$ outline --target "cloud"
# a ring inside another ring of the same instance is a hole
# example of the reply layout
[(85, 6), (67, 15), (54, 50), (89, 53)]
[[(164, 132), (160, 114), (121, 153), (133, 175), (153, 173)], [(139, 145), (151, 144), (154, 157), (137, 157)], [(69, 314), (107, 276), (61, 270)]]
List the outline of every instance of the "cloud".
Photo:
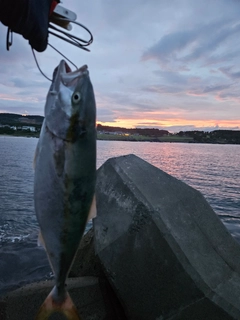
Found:
[[(188, 126), (202, 126), (195, 121), (212, 121), (210, 127), (214, 127), (216, 122), (221, 126), (222, 121), (232, 121), (228, 126), (235, 128), (239, 126), (240, 112), (239, 78), (240, 74), (239, 55), (240, 48), (239, 37), (240, 26), (239, 19), (240, 2), (235, 0), (205, 0), (201, 1), (183, 0), (138, 0), (115, 2), (108, 0), (99, 0), (93, 5), (86, 1), (79, 4), (77, 0), (69, 0), (64, 6), (77, 13), (79, 22), (83, 23), (93, 32), (94, 42), (90, 47), (91, 53), (84, 52), (52, 36), (48, 40), (78, 66), (88, 65), (96, 96), (98, 121), (116, 125), (120, 123), (130, 126), (137, 125), (162, 126), (179, 126), (186, 120)], [(14, 42), (9, 53), (5, 49), (6, 28), (0, 25), (0, 87), (0, 110), (18, 110), (23, 113), (25, 109), (31, 114), (43, 114), (44, 105), (50, 83), (42, 76), (37, 68), (27, 41), (19, 35), (14, 34)], [(49, 47), (45, 52), (36, 55), (41, 68), (50, 78), (54, 69), (62, 57)], [(84, 38), (85, 34), (79, 27), (74, 26), (72, 32)]]
[(230, 87), (231, 87), (231, 84), (227, 84), (223, 85), (211, 85), (202, 87), (202, 88), (200, 87), (196, 89), (190, 89), (187, 93), (187, 94), (198, 95), (206, 95), (210, 93), (214, 93), (217, 92), (221, 93)]
[(183, 89), (179, 87), (172, 86), (160, 85), (150, 85), (152, 86), (143, 87), (142, 90), (150, 93), (167, 94), (183, 93)]
[(146, 51), (143, 53), (142, 58), (143, 60), (147, 60), (154, 59), (162, 63), (168, 63), (172, 60), (170, 59), (176, 58), (176, 54), (187, 47), (195, 38), (196, 35), (195, 35), (193, 31), (179, 31), (181, 32), (177, 32), (163, 36), (158, 42)]
[(230, 38), (236, 41), (240, 30), (240, 23), (236, 24), (236, 20), (232, 19), (222, 19), (216, 21), (208, 22), (204, 24), (199, 24), (194, 27), (189, 26), (186, 30), (172, 32), (165, 35), (155, 44), (142, 54), (142, 61), (155, 60), (160, 63), (162, 67), (167, 63), (168, 64), (173, 62), (188, 63), (201, 59), (206, 62), (213, 54), (215, 52), (220, 49), (224, 49), (223, 46)]
[(97, 121), (106, 122), (114, 122), (115, 116), (115, 114), (113, 110), (106, 109), (102, 108), (98, 108), (97, 111)]
[(201, 79), (198, 77), (188, 77), (190, 76), (186, 74), (182, 74), (178, 72), (162, 70), (156, 70), (155, 69), (154, 74), (160, 77), (165, 83), (169, 83), (173, 85), (184, 85), (192, 81), (195, 81)]
[(218, 69), (225, 75), (231, 79), (239, 79), (240, 77), (240, 71), (235, 72), (233, 71), (232, 70), (233, 67), (223, 67)]
[(161, 95), (166, 94), (174, 94), (179, 96), (179, 94), (184, 96), (188, 95), (201, 96), (209, 96), (209, 94), (214, 95), (216, 92), (220, 94), (232, 87), (232, 83), (221, 83), (210, 84), (212, 83), (207, 84), (208, 80), (199, 78), (199, 77), (191, 79), (191, 76), (188, 80), (184, 77), (177, 75), (176, 76), (172, 75), (172, 81), (169, 81), (165, 84), (157, 84), (144, 87), (141, 89), (147, 92), (154, 93)]

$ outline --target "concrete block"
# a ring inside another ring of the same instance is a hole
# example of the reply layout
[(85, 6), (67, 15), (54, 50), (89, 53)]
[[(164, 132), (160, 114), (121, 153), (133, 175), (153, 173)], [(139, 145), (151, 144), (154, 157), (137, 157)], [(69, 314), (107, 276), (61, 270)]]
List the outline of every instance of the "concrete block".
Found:
[(94, 241), (94, 236), (93, 227), (83, 236), (72, 267), (70, 273), (70, 277), (80, 277), (91, 276), (98, 277), (102, 297), (105, 302), (107, 313), (110, 320), (127, 320), (123, 309), (107, 279), (103, 271), (101, 263), (99, 257), (95, 254)]
[(87, 276), (104, 277), (105, 279), (105, 276), (102, 269), (101, 263), (98, 257), (95, 253), (94, 245), (93, 228), (91, 228), (83, 237), (81, 240), (79, 248), (70, 271), (69, 277), (82, 277)]
[(94, 219), (95, 251), (101, 261), (106, 275), (121, 303), (129, 320), (144, 320), (185, 319), (198, 320), (240, 319), (240, 246), (231, 236), (200, 192), (139, 158), (133, 155), (109, 159), (98, 171), (97, 182), (97, 206), (98, 216)]

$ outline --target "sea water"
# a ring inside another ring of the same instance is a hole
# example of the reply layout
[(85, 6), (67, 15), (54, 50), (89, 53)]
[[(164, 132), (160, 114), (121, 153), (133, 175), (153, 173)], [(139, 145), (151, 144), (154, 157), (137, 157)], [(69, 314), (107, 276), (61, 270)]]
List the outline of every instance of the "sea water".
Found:
[[(33, 160), (38, 139), (21, 137), (0, 136), (0, 295), (8, 291), (33, 281), (52, 278), (52, 274), (44, 250), (37, 245), (38, 226), (34, 211), (33, 196), (33, 179), (34, 175)], [(97, 141), (97, 167), (99, 167), (109, 158), (129, 154), (134, 154), (193, 187), (202, 193), (236, 240), (240, 242), (240, 171), (239, 167), (240, 151), (240, 145), (231, 145), (176, 143), (137, 142), (116, 141)]]

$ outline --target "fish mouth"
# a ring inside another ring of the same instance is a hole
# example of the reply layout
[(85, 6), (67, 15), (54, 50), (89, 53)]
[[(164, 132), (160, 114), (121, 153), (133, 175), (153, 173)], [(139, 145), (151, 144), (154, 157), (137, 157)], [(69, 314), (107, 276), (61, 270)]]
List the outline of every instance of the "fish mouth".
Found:
[[(89, 74), (87, 65), (84, 65), (78, 69), (73, 71), (71, 69), (65, 60), (61, 60), (59, 64), (54, 70), (52, 83), (48, 95), (48, 102), (45, 107), (45, 116), (47, 128), (52, 135), (69, 142), (75, 142), (77, 139), (85, 136), (87, 132), (87, 127), (84, 120), (84, 114), (80, 114), (79, 109), (79, 102), (76, 106), (72, 104), (72, 95), (76, 89), (80, 91), (84, 88), (84, 84), (87, 80)], [(80, 93), (81, 103), (84, 101), (84, 96), (83, 98)]]
[(89, 75), (88, 69), (88, 65), (83, 65), (83, 66), (76, 70), (72, 71), (70, 67), (65, 60), (61, 60), (59, 64), (54, 71), (53, 76), (53, 85), (54, 87), (58, 86), (61, 81), (66, 87), (74, 86), (79, 79), (80, 78), (86, 75)]

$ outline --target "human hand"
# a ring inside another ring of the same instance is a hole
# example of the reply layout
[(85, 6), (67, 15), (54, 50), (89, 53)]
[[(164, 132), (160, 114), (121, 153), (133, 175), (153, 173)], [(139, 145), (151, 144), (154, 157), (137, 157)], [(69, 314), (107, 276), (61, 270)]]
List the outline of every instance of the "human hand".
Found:
[(29, 40), (29, 44), (36, 50), (40, 53), (46, 49), (48, 41), (48, 35), (49, 17), (57, 4), (60, 0), (0, 0), (0, 20), (3, 24), (7, 26), (14, 32), (21, 34), (25, 39)]

